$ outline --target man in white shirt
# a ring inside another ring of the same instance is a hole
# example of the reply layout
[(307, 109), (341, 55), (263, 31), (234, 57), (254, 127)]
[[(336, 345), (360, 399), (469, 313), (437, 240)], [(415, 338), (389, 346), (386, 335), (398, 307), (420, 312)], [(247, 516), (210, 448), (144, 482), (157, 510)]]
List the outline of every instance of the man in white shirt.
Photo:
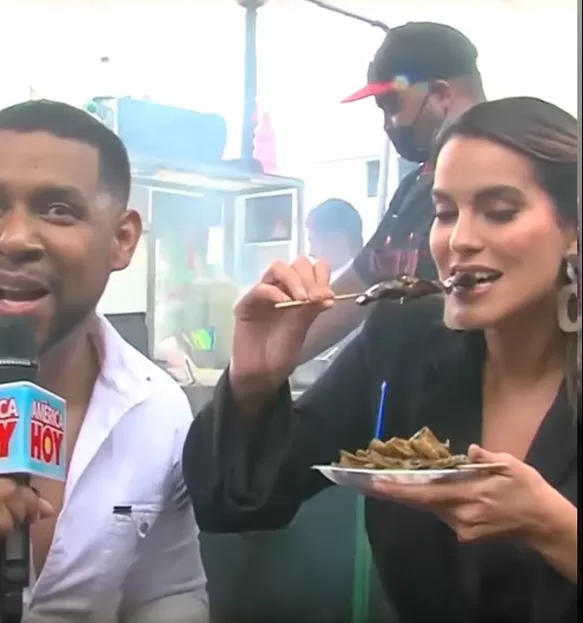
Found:
[(34, 314), (37, 337), (40, 353), (39, 383), (67, 400), (67, 484), (34, 477), (30, 488), (15, 485), (9, 478), (0, 479), (0, 536), (8, 534), (17, 523), (26, 518), (31, 521), (31, 584), (27, 600), (26, 623), (39, 621), (153, 623), (205, 623), (208, 619), (206, 580), (200, 557), (197, 526), (185, 492), (180, 461), (183, 442), (192, 418), (184, 392), (165, 373), (131, 347), (95, 309), (111, 272), (127, 268), (141, 234), (140, 215), (127, 208), (131, 181), (128, 157), (120, 138), (86, 113), (59, 102), (39, 101), (23, 103), (0, 111), (0, 315)]

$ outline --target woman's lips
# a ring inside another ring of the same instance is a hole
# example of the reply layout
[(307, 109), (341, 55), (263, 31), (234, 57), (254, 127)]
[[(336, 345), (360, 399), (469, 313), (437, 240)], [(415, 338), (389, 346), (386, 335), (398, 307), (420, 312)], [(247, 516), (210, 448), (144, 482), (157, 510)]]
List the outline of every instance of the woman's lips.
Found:
[(487, 294), (495, 285), (499, 278), (497, 279), (476, 284), (470, 287), (459, 287), (454, 289), (452, 294), (459, 300), (465, 301), (466, 300), (471, 300), (477, 297)]
[(494, 271), (487, 272), (481, 271), (477, 272), (459, 272), (454, 275), (454, 290), (471, 290), (481, 285), (493, 283), (499, 279), (502, 275), (502, 273)]

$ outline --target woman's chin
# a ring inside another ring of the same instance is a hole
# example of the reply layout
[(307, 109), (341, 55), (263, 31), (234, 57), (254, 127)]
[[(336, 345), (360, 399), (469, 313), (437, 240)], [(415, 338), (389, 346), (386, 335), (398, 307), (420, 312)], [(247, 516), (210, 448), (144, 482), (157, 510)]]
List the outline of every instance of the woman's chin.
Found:
[(445, 325), (448, 329), (460, 331), (464, 331), (481, 330), (487, 328), (491, 323), (489, 320), (476, 313), (472, 313), (468, 310), (450, 309), (446, 306), (443, 319)]

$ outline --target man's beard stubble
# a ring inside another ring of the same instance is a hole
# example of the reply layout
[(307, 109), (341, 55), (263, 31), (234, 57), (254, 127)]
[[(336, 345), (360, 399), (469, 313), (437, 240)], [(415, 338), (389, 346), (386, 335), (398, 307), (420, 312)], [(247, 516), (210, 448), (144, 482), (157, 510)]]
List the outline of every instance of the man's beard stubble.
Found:
[(88, 321), (94, 314), (100, 297), (96, 300), (95, 299), (80, 301), (72, 305), (65, 305), (60, 302), (62, 299), (57, 295), (53, 295), (55, 299), (54, 314), (51, 322), (47, 330), (46, 336), (39, 348), (39, 354), (41, 357), (70, 340), (74, 340), (77, 333), (82, 332), (82, 328), (86, 325)]

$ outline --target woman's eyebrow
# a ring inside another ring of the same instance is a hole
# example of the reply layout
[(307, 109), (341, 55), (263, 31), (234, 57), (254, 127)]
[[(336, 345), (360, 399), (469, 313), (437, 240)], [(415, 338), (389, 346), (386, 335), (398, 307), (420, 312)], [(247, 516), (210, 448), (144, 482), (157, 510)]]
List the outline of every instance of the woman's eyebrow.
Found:
[(477, 202), (483, 202), (498, 199), (503, 199), (518, 200), (522, 199), (524, 195), (519, 189), (514, 186), (503, 184), (486, 187), (475, 193), (475, 198)]
[[(510, 199), (519, 200), (523, 198), (523, 193), (517, 188), (513, 186), (504, 184), (499, 184), (480, 188), (479, 190), (475, 191), (473, 195), (476, 202), (481, 202), (490, 201), (496, 199)], [(433, 188), (431, 193), (434, 200), (443, 201), (453, 201), (452, 195), (443, 189)]]
[(445, 191), (434, 187), (431, 192), (431, 194), (434, 200), (449, 201), (453, 200), (452, 199), (451, 195)]

